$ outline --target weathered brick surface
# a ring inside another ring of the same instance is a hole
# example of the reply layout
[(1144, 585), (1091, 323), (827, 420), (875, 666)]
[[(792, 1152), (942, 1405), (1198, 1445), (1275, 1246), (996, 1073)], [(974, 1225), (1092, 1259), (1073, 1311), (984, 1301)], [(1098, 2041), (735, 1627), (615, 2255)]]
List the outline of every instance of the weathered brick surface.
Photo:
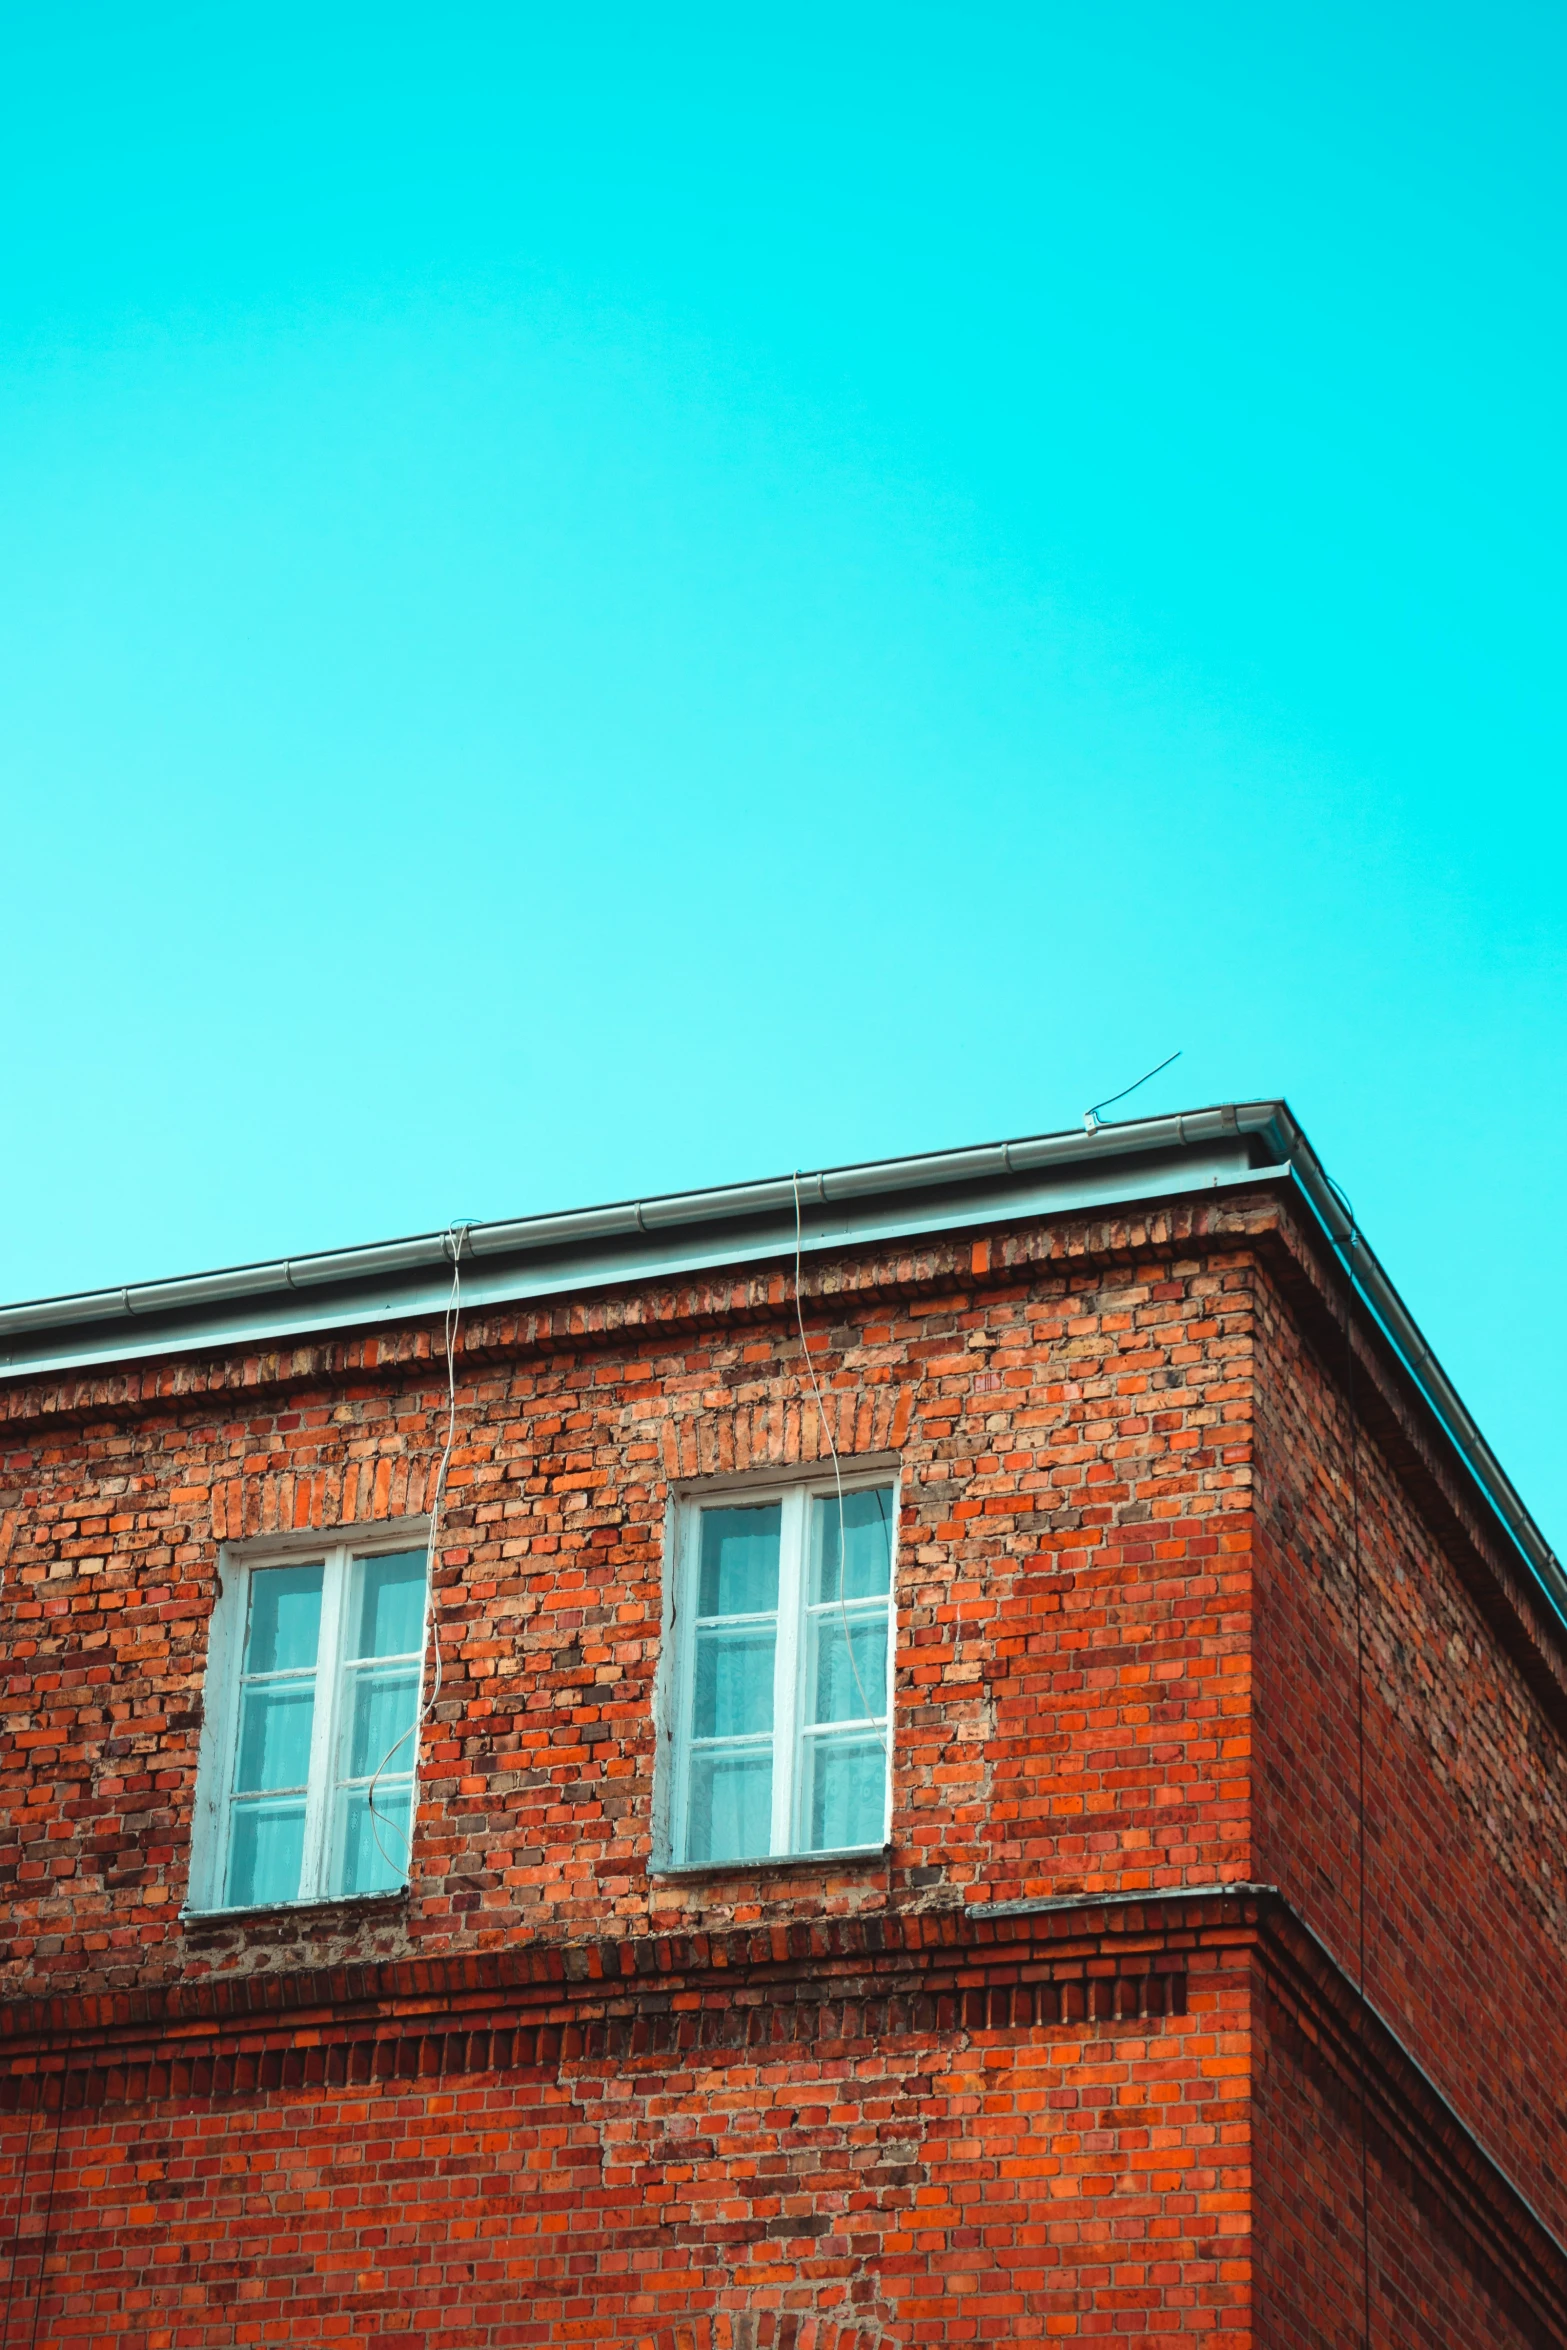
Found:
[[(1244, 1733), (1249, 1508), (1249, 1270), (1227, 1244), (1120, 1270), (1074, 1270), (1085, 1236), (1037, 1232), (976, 1278), (971, 1243), (834, 1269), (809, 1314), (814, 1352), (843, 1454), (895, 1452), (902, 1462), (894, 1891), (937, 1885), (946, 1899), (1206, 1882), (1249, 1872)], [(471, 1945), (699, 1911), (707, 1920), (887, 1902), (885, 1871), (744, 1876), (695, 1892), (649, 1881), (661, 1541), (670, 1478), (826, 1457), (783, 1276), (468, 1326), (439, 1586), (445, 1685), (423, 1756), (425, 1789), (407, 1917), (329, 1937), (331, 1949)], [(269, 1937), (170, 1930), (184, 1895), (204, 1656), (220, 1540), (277, 1529), (368, 1522), (424, 1508), (444, 1429), (444, 1375), (425, 1329), (264, 1361), (110, 1383), (15, 1436), (4, 1473), (13, 1500), (10, 1773), (17, 1914), (13, 1975), (106, 1986), (267, 1955)]]
[(1556, 2231), (1567, 2239), (1567, 2042), (1560, 1987), (1567, 1978), (1567, 1740), (1491, 1630), (1459, 1570), (1388, 1460), (1395, 1432), (1380, 1411), (1372, 1359), (1358, 1362), (1353, 1430), (1342, 1331), (1330, 1327), (1312, 1347), (1266, 1285), (1259, 1285), (1257, 1628), (1257, 1866), (1283, 1888), (1353, 1975), (1359, 1952), (1359, 1783), (1351, 1470), (1358, 1471), (1366, 1791), (1365, 1965), (1368, 1994)]
[[(414, 2343), (636, 2342), (699, 2350), (843, 2350), (1011, 2339), (1353, 2341), (1342, 2265), (1359, 2183), (1344, 2187), (1343, 2102), (1313, 2063), (1309, 2000), (1284, 2028), (1257, 1986), (1256, 1920), (1206, 1945), (1184, 2013), (1128, 2001), (909, 2012), (852, 2003), (762, 2055), (703, 2024), (549, 2045), (499, 2015), (440, 2028), (430, 2081), (333, 2044), (333, 2021), (195, 2075), (173, 1998), (264, 1978), (284, 1999), (377, 1962), (473, 1963), (620, 1934), (653, 1951), (738, 1930), (891, 1933), (1017, 1900), (1118, 1898), (1272, 1879), (1352, 1970), (1355, 1718), (1343, 1387), (1321, 1267), (1268, 1187), (1157, 1211), (999, 1229), (831, 1262), (809, 1273), (806, 1316), (840, 1451), (901, 1463), (892, 1859), (673, 1880), (651, 1871), (661, 1533), (672, 1479), (825, 1457), (782, 1270), (471, 1318), (458, 1361), (459, 1434), (437, 1581), (445, 1679), (424, 1752), (409, 1898), (246, 1924), (181, 1922), (205, 1651), (220, 1542), (265, 1531), (369, 1523), (425, 1508), (444, 1429), (445, 1377), (426, 1324), (254, 1357), (196, 1358), (0, 1392), (0, 1547), (7, 1555), (3, 1838), (11, 1993), (58, 2003), (11, 2019), (18, 2065), (58, 2068), (3, 2126), (22, 2176), (17, 2287), (31, 2323), (45, 2232), (39, 2342), (200, 2344), (373, 2333)], [(1479, 1586), (1507, 1571), (1434, 1467), (1389, 1374), (1366, 1353), (1359, 1394), (1372, 1992), (1477, 2135), (1558, 2225), (1562, 1755), (1550, 1654), (1514, 1640)], [(1402, 2142), (1373, 2167), (1385, 2338), (1419, 2342), (1446, 2309), (1455, 2344), (1557, 2340), (1546, 2245), (1527, 2332), (1486, 2269), (1489, 2220), (1454, 2218), (1455, 2172), (1422, 2165)], [(58, 2102), (106, 2025), (90, 1994), (149, 2037), (101, 2106)], [(1321, 2332), (1296, 2290), (1321, 2269)]]
[[(589, 2059), (438, 2084), (160, 2104), (63, 2118), (47, 2274), (38, 2274), (54, 2119), (34, 2129), (19, 2294), (23, 2316), (41, 2283), (46, 2340), (66, 2344), (320, 2340), (351, 2332), (421, 2344), (637, 2343), (696, 2320), (719, 2342), (962, 2343), (1124, 2334), (1133, 2310), (1140, 2340), (1173, 2341), (1198, 2328), (1213, 2350), (1235, 2350), (1246, 2338), (1249, 1999), (1245, 1973), (1212, 1953), (1196, 1960), (1189, 2012), (1180, 2018), (1027, 2032), (954, 2029), (814, 2044), (738, 2060), (631, 2059), (609, 2069)], [(11, 2117), (12, 2159), (26, 2126)]]

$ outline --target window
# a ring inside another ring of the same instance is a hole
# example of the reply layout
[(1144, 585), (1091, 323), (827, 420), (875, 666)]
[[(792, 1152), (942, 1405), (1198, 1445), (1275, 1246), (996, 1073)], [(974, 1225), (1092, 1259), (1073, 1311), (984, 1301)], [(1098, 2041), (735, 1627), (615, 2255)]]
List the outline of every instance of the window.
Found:
[(229, 1555), (214, 1621), (193, 1862), (192, 1908), (231, 1909), (282, 1905), (397, 1889), (406, 1881), (412, 1828), (428, 1578), (426, 1549), (404, 1530), (397, 1549), (345, 1543), (301, 1553)]
[(890, 1787), (891, 1593), (895, 1487), (887, 1474), (834, 1481), (766, 1491), (735, 1489), (689, 1497), (677, 1507), (672, 1692), (674, 1734), (670, 1853), (675, 1866), (697, 1867), (783, 1856), (881, 1848), (888, 1834)]

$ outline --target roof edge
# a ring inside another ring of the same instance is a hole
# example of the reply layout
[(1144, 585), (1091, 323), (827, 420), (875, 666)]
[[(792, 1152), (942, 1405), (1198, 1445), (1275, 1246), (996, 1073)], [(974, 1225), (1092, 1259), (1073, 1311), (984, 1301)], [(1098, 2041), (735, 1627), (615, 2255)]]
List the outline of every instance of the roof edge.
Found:
[[(1204, 1151), (1227, 1146), (1255, 1171), (1288, 1169), (1350, 1284), (1443, 1430), (1527, 1569), (1560, 1633), (1567, 1635), (1567, 1573), (1484, 1438), (1283, 1099), (1223, 1105), (1072, 1130), (523, 1218), (475, 1223), (359, 1248), (317, 1252), (172, 1279), (30, 1301), (0, 1308), (0, 1379), (28, 1378), (87, 1364), (89, 1358), (39, 1343), (48, 1334), (97, 1333), (94, 1364), (234, 1342), (199, 1323), (216, 1309), (274, 1301), (265, 1332), (272, 1343), (291, 1334), (287, 1299), (300, 1300), (296, 1331), (406, 1318), (429, 1307), (394, 1286), (432, 1268), (562, 1259), (557, 1291), (588, 1284), (583, 1260), (613, 1259), (633, 1240), (652, 1247), (635, 1278), (655, 1271), (663, 1243), (671, 1268), (756, 1254), (758, 1225), (783, 1216), (813, 1252), (855, 1236), (825, 1214), (836, 1208), (860, 1220), (876, 1203), (927, 1190), (959, 1195), (924, 1218), (915, 1211), (893, 1229), (948, 1229), (996, 1208), (972, 1197), (981, 1188), (1141, 1158), (1147, 1179), (1130, 1169), (1104, 1187), (1103, 1204), (1166, 1194), (1173, 1188), (1237, 1179), (1197, 1167)], [(700, 1225), (726, 1225), (750, 1233), (743, 1249), (719, 1238), (697, 1256), (676, 1237)], [(1188, 1153), (1193, 1163), (1183, 1186), (1178, 1173)], [(181, 1330), (169, 1326), (179, 1316), (199, 1317)], [(1063, 1197), (1062, 1208), (1091, 1204)]]
[(47, 1329), (93, 1324), (360, 1280), (493, 1255), (510, 1255), (794, 1208), (796, 1189), (802, 1205), (826, 1204), (1171, 1149), (1263, 1132), (1282, 1102), (1221, 1106), (1169, 1116), (813, 1171), (748, 1184), (712, 1187), (517, 1219), (457, 1224), (440, 1231), (347, 1249), (313, 1252), (187, 1276), (0, 1305), (0, 1338)]

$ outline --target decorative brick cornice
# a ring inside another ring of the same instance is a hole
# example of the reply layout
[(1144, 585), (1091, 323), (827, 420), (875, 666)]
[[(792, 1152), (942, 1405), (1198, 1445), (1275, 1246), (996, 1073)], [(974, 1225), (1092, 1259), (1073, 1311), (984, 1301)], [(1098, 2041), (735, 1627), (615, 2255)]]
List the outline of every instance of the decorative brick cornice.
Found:
[(1104, 2026), (1184, 2014), (1191, 1954), (1256, 1930), (1243, 1901), (1221, 1893), (1163, 1902), (1051, 1906), (994, 1916), (952, 1910), (813, 1922), (713, 1935), (680, 1935), (301, 1972), (210, 1977), (146, 1992), (22, 2002), (0, 2010), (0, 2104), (81, 2105), (399, 2079), (660, 2055), (719, 2062), (738, 2049), (1048, 2026)]
[[(1372, 2154), (1457, 2245), (1530, 2342), (1567, 2348), (1567, 2253), (1386, 2024), (1360, 2002), (1351, 1980), (1279, 1893), (1266, 1886), (1238, 1885), (1120, 1902), (1076, 1901), (806, 1922), (757, 1930), (527, 1947), (495, 1954), (311, 1971), (214, 1977), (134, 1994), (22, 2002), (0, 2010), (0, 2104), (65, 2114), (124, 2102), (253, 2097), (277, 2090), (427, 2083), (464, 2074), (650, 2059), (721, 2066), (745, 2052), (811, 2044), (849, 2050), (885, 2039), (1048, 2029), (1147, 2032), (1187, 2013), (1194, 1978), (1238, 1964), (1258, 1970), (1272, 2025), (1353, 2127), (1363, 2093)], [(726, 2350), (719, 2340), (691, 2336), (692, 2350)]]

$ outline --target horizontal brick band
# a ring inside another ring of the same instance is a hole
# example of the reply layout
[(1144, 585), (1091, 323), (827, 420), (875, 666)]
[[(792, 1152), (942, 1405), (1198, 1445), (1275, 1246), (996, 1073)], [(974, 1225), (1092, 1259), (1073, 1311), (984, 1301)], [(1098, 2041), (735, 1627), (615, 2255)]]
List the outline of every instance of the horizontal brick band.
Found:
[(746, 1987), (776, 2000), (803, 1984), (860, 1985), (864, 1977), (892, 1984), (913, 1971), (926, 1987), (945, 1970), (959, 1989), (980, 1975), (1000, 1981), (1008, 1968), (1044, 1967), (1055, 1980), (1091, 1973), (1142, 1975), (1182, 1970), (1183, 1956), (1206, 1938), (1258, 1923), (1269, 1889), (1234, 1885), (1163, 1897), (1049, 1903), (1002, 1911), (943, 1909), (804, 1921), (778, 1926), (574, 1944), (532, 1943), (507, 1951), (336, 1968), (205, 1977), (141, 1991), (15, 2002), (0, 2009), (0, 2067), (23, 2055), (130, 2035), (164, 2038), (201, 2026), (323, 2025), (353, 2009), (383, 2017), (523, 2001), (573, 2009), (585, 1999), (671, 1997), (688, 1984), (738, 1997)]
[(329, 2088), (527, 2068), (553, 2069), (570, 2062), (605, 2063), (645, 2057), (724, 2057), (809, 2043), (867, 2046), (902, 2037), (1160, 2020), (1186, 2011), (1187, 1978), (1183, 1973), (1147, 1973), (1039, 1983), (979, 1985), (962, 1990), (872, 1999), (810, 1999), (603, 2017), (581, 2023), (500, 2025), (467, 2030), (358, 2030), (334, 2039), (313, 2034), (282, 2044), (201, 2054), (163, 2052), (130, 2062), (108, 2049), (66, 2052), (60, 2070), (20, 2061), (0, 2081), (0, 2106), (72, 2110), (109, 2103), (214, 2097), (316, 2086)]
[(1239, 1886), (1157, 1901), (1058, 1904), (1009, 1915), (952, 1912), (795, 1923), (787, 1928), (524, 1950), (470, 1958), (187, 1983), (154, 1994), (32, 2003), (0, 2014), (0, 2106), (67, 2115), (108, 2105), (423, 2084), (476, 2074), (649, 2062), (725, 2062), (802, 2045), (851, 2053), (895, 2039), (1156, 2025), (1187, 2015), (1195, 1970), (1256, 1964), (1292, 2041), (1340, 2100), (1365, 2096), (1379, 2161), (1391, 2161), (1468, 2244), (1471, 2261), (1508, 2303), (1529, 2341), (1567, 2345), (1567, 2255), (1285, 1901), (1267, 1887)]
[(996, 1919), (951, 1913), (836, 1921), (754, 1933), (529, 1950), (468, 1959), (188, 1983), (158, 1993), (31, 2003), (0, 2014), (0, 2107), (61, 2107), (371, 2082), (648, 2057), (723, 2055), (805, 2043), (857, 2044), (905, 2036), (1156, 2022), (1186, 2013), (1189, 1954), (1257, 1910), (1244, 1894), (1151, 1905), (1058, 1909)]

